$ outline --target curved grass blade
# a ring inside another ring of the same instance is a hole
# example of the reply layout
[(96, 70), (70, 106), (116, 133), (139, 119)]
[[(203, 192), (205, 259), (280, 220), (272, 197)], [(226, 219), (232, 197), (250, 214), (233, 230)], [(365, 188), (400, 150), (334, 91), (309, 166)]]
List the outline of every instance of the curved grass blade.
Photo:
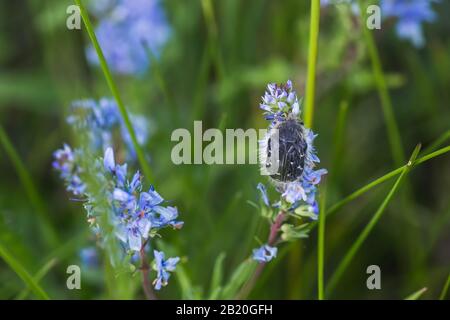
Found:
[(446, 296), (448, 290), (450, 286), (450, 273), (447, 278), (447, 280), (441, 293), (439, 298), (440, 300), (444, 300)]
[(220, 294), (223, 277), (223, 262), (225, 258), (226, 254), (222, 251), (217, 258), (214, 266), (213, 271), (211, 282), (210, 294), (208, 299), (211, 300), (215, 299)]
[(145, 158), (144, 152), (138, 142), (126, 108), (123, 102), (116, 84), (114, 81), (102, 50), (99, 44), (95, 34), (87, 12), (81, 0), (74, 0), (77, 6), (79, 6), (82, 18), (91, 41), (99, 59), (102, 70), (108, 85), (116, 101), (128, 132), (129, 132), (130, 136), (143, 172), (148, 182), (152, 177), (152, 172)]
[(427, 288), (425, 287), (415, 292), (404, 299), (405, 300), (418, 300), (427, 290)]
[(327, 293), (331, 292), (335, 287), (358, 251), (383, 214), (388, 204), (395, 194), (404, 178), (408, 173), (412, 167), (420, 150), (420, 143), (414, 150), (409, 161), (404, 167), (399, 177), (396, 181), (388, 194), (372, 218), (360, 234), (356, 240), (346, 254), (332, 276), (329, 283), (327, 287)]
[(57, 234), (50, 221), (45, 205), (38, 192), (36, 187), (33, 182), (31, 177), (25, 166), (6, 133), (0, 124), (0, 142), (11, 161), (30, 201), (36, 212), (39, 216), (39, 223), (42, 230), (42, 234), (47, 244), (53, 247), (58, 244), (58, 239)]
[(2, 243), (0, 243), (0, 256), (9, 266), (22, 280), (35, 295), (38, 298), (44, 300), (48, 300), (50, 299), (48, 295), (36, 282), (33, 278), (20, 263), (20, 262), (15, 259), (8, 250), (4, 247)]

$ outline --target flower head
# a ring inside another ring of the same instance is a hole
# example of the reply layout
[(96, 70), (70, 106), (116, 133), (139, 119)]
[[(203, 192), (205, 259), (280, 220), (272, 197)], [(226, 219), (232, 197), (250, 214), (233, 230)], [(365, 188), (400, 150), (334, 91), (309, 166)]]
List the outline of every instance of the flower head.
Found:
[(295, 92), (292, 87), (292, 83), (289, 79), (286, 84), (276, 84), (274, 83), (268, 84), (265, 94), (262, 98), (262, 102), (259, 107), (264, 111), (267, 120), (280, 120), (285, 119), (288, 114), (291, 114), (297, 117), (300, 113), (300, 107), (301, 101), (299, 101)]
[(259, 263), (263, 263), (271, 261), (272, 259), (276, 257), (277, 253), (277, 249), (276, 247), (272, 247), (266, 244), (258, 248), (253, 250), (253, 259), (259, 262)]
[(168, 272), (172, 272), (175, 270), (176, 266), (180, 259), (179, 257), (167, 258), (169, 259), (165, 260), (165, 254), (160, 251), (154, 250), (154, 256), (155, 260), (154, 267), (155, 271), (157, 271), (157, 276), (153, 283), (156, 290), (160, 290), (162, 286), (166, 286), (170, 277), (170, 273)]

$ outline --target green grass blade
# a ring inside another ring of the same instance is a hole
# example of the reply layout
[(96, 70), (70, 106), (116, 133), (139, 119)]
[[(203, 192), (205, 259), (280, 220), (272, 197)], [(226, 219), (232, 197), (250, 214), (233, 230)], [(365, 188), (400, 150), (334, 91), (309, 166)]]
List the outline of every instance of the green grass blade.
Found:
[[(40, 270), (35, 274), (33, 278), (36, 283), (39, 283), (48, 273), (52, 268), (56, 265), (57, 259), (52, 259), (45, 264), (44, 264)], [(25, 299), (28, 295), (30, 291), (29, 287), (25, 288), (19, 293), (15, 299), (17, 300), (21, 300)]]
[(33, 278), (20, 263), (20, 262), (15, 259), (8, 251), (3, 245), (4, 244), (0, 243), (0, 256), (9, 266), (22, 280), (36, 296), (37, 298), (45, 300), (49, 300), (50, 299), (46, 292), (39, 286)]
[(365, 23), (367, 20), (367, 12), (363, 4), (364, 1), (359, 1), (360, 10), (363, 32), (366, 43), (371, 61), (375, 80), (379, 96), (381, 101), (381, 105), (385, 122), (387, 127), (387, 132), (390, 146), (394, 162), (397, 166), (399, 166), (404, 163), (404, 152), (401, 138), (394, 112), (385, 77), (383, 71), (380, 56), (370, 29), (365, 27)]
[(318, 237), (318, 273), (317, 271), (318, 277), (318, 299), (321, 300), (325, 299), (324, 288), (324, 266), (325, 244), (325, 227), (326, 213), (325, 215), (326, 209), (326, 186), (322, 186), (322, 192), (320, 202), (319, 224)]
[(413, 293), (405, 298), (404, 300), (418, 300), (427, 290), (427, 288), (425, 287)]
[[(367, 192), (378, 185), (385, 182), (394, 177), (402, 173), (402, 172), (406, 167), (406, 165), (394, 170), (390, 172), (362, 187), (352, 193), (343, 199), (331, 206), (327, 211), (327, 215), (333, 214), (350, 202), (354, 200)], [(426, 155), (420, 158), (414, 163), (412, 167), (414, 167), (427, 161), (440, 155), (450, 152), (450, 146), (448, 146)], [(316, 224), (311, 224), (311, 230), (315, 225)]]
[(101, 48), (98, 42), (91, 23), (87, 12), (80, 0), (74, 0), (79, 7), (83, 21), (91, 41), (99, 59), (102, 70), (108, 85), (116, 101), (128, 132), (129, 132), (130, 136), (143, 172), (147, 181), (152, 180), (152, 172), (145, 158), (144, 152), (138, 142), (126, 108), (119, 93), (116, 83), (115, 83)]
[(447, 294), (448, 290), (450, 286), (450, 273), (447, 278), (447, 280), (443, 288), (439, 298), (440, 300), (444, 300)]
[(420, 144), (414, 150), (412, 154), (410, 159), (407, 164), (403, 169), (399, 177), (396, 181), (388, 194), (372, 218), (360, 234), (349, 250), (344, 257), (334, 273), (331, 278), (329, 284), (327, 288), (328, 293), (333, 290), (343, 274), (364, 242), (383, 214), (387, 206), (399, 187), (402, 181), (412, 167), (420, 150)]
[(220, 253), (216, 260), (213, 270), (210, 289), (210, 295), (208, 299), (213, 299), (214, 296), (217, 296), (217, 290), (221, 288), (223, 277), (223, 262), (225, 258), (226, 254), (224, 252)]
[(437, 139), (421, 153), (425, 154), (428, 154), (434, 151), (450, 139), (450, 130), (448, 130)]
[(318, 48), (319, 25), (320, 23), (320, 0), (311, 0), (310, 26), (309, 39), (308, 64), (308, 68), (306, 88), (305, 102), (304, 115), (304, 120), (306, 127), (311, 128), (313, 123), (315, 89), (316, 67)]
[(205, 18), (208, 31), (208, 47), (211, 58), (215, 65), (216, 70), (218, 74), (218, 79), (223, 80), (225, 76), (225, 68), (223, 58), (219, 46), (218, 29), (216, 21), (214, 14), (214, 9), (211, 0), (203, 0), (201, 1), (203, 13)]
[(42, 229), (42, 234), (47, 244), (53, 247), (58, 244), (58, 239), (57, 234), (50, 221), (45, 205), (38, 192), (36, 187), (33, 182), (31, 176), (25, 166), (6, 133), (0, 124), (0, 142), (13, 165), (29, 199), (35, 211), (39, 216), (39, 222)]
[(332, 166), (330, 170), (335, 177), (338, 176), (338, 172), (341, 166), (342, 152), (344, 144), (344, 140), (345, 130), (347, 122), (348, 108), (348, 101), (342, 101), (339, 107), (339, 111), (336, 123), (336, 127), (334, 132), (333, 147), (333, 155), (331, 164)]

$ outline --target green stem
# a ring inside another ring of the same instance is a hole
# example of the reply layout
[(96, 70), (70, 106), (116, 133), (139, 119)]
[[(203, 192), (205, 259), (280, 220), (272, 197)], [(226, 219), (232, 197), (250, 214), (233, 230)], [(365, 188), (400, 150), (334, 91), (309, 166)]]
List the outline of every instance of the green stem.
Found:
[(381, 102), (382, 109), (387, 128), (387, 132), (391, 150), (395, 165), (399, 166), (404, 163), (404, 152), (400, 134), (393, 110), (392, 102), (389, 93), (385, 77), (383, 71), (380, 57), (375, 42), (374, 38), (369, 28), (365, 27), (365, 21), (367, 21), (367, 14), (362, 2), (361, 0), (359, 3), (361, 17), (363, 24), (363, 32), (371, 61), (375, 80), (378, 92)]
[(107, 63), (102, 50), (98, 42), (91, 23), (88, 14), (80, 0), (74, 0), (77, 5), (79, 6), (82, 18), (87, 31), (98, 57), (100, 62), (101, 68), (106, 79), (108, 85), (117, 103), (120, 112), (126, 127), (130, 135), (134, 147), (143, 172), (147, 180), (152, 179), (152, 173), (150, 167), (147, 162), (143, 151), (137, 140), (135, 133), (125, 106), (122, 100), (115, 82), (114, 81)]
[(15, 168), (17, 174), (34, 209), (39, 216), (39, 221), (43, 236), (48, 244), (54, 248), (58, 243), (58, 236), (50, 221), (50, 218), (47, 212), (44, 201), (41, 198), (24, 163), (23, 163), (3, 127), (0, 124), (0, 142), (3, 146), (7, 154)]
[(320, 201), (320, 205), (318, 237), (318, 299), (321, 300), (325, 299), (324, 288), (324, 265), (325, 243), (325, 227), (326, 213), (325, 215), (326, 209), (326, 186), (322, 186), (322, 193)]
[(46, 292), (39, 286), (33, 278), (26, 270), (10, 253), (3, 245), (4, 244), (0, 243), (0, 256), (10, 267), (23, 281), (38, 298), (44, 300), (48, 300), (50, 299)]
[(372, 218), (360, 234), (347, 253), (332, 276), (329, 283), (327, 287), (327, 293), (331, 292), (335, 287), (338, 282), (345, 271), (362, 245), (385, 211), (387, 206), (393, 197), (398, 188), (399, 188), (400, 184), (412, 167), (420, 150), (420, 144), (414, 150), (409, 161), (403, 168), (399, 177), (396, 181), (388, 194)]
[(312, 127), (313, 122), (314, 108), (315, 85), (316, 71), (316, 67), (318, 47), (319, 24), (320, 22), (320, 0), (311, 0), (310, 26), (309, 41), (308, 64), (308, 70), (306, 88), (305, 104), (304, 113), (304, 121), (306, 127)]

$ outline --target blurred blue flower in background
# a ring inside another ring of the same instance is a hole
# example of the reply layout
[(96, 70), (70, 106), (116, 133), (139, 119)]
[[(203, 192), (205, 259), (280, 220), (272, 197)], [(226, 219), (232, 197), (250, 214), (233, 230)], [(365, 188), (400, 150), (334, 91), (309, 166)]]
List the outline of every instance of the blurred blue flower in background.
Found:
[(435, 21), (436, 15), (432, 7), (433, 2), (438, 2), (441, 0), (381, 0), (380, 2), (383, 18), (393, 17), (398, 18), (396, 28), (396, 32), (399, 37), (411, 41), (415, 47), (422, 47), (425, 43), (422, 27), (422, 23)]
[[(145, 73), (150, 66), (149, 51), (153, 55), (157, 57), (163, 46), (167, 41), (171, 31), (164, 12), (159, 0), (96, 0), (91, 2), (89, 8), (91, 13), (96, 16), (99, 21), (95, 31), (98, 40), (108, 64), (113, 71), (120, 74), (135, 75), (141, 75)], [(90, 62), (99, 66), (99, 61), (93, 46), (87, 47), (87, 57)]]
[(155, 250), (154, 251), (155, 263), (154, 268), (157, 273), (157, 278), (154, 280), (153, 284), (156, 290), (160, 290), (162, 286), (166, 286), (170, 277), (170, 273), (168, 272), (172, 272), (175, 270), (176, 266), (180, 259), (179, 257), (167, 258), (169, 259), (165, 260), (165, 256), (163, 252)]
[(98, 266), (99, 262), (99, 258), (98, 256), (97, 249), (94, 247), (86, 247), (81, 250), (79, 254), (81, 261), (82, 265), (86, 267), (94, 267)]
[[(87, 135), (93, 150), (103, 152), (106, 147), (114, 144), (113, 137), (114, 130), (118, 130), (126, 147), (126, 156), (127, 160), (136, 160), (136, 154), (131, 137), (120, 114), (118, 106), (114, 99), (110, 98), (101, 98), (98, 102), (93, 99), (75, 100), (71, 106), (71, 115), (67, 117), (67, 122), (72, 125), (78, 130)], [(139, 115), (131, 114), (129, 116), (136, 135), (137, 140), (140, 145), (145, 145), (150, 135), (150, 126), (149, 121), (144, 117)]]
[(268, 245), (264, 245), (254, 250), (253, 251), (253, 259), (261, 263), (263, 263), (271, 261), (277, 254), (277, 249), (276, 247), (272, 247)]

